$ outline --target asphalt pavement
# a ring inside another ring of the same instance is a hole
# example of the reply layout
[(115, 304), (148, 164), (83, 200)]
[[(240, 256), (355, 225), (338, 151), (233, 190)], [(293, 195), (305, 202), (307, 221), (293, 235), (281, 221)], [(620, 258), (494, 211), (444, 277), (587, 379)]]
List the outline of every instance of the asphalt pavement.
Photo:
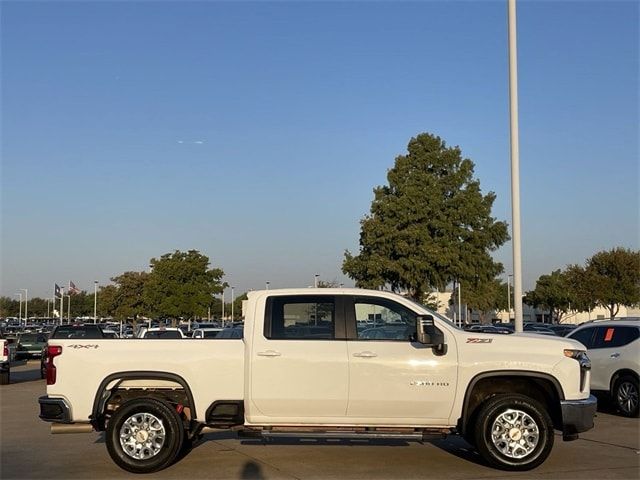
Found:
[[(487, 467), (462, 439), (455, 436), (437, 437), (423, 443), (396, 441), (340, 441), (280, 440), (264, 443), (260, 440), (239, 439), (231, 432), (209, 433), (181, 460), (169, 468), (151, 476), (155, 479), (356, 479), (447, 479), (453, 480), (488, 479), (640, 479), (640, 420), (620, 417), (603, 406), (596, 419), (596, 427), (574, 442), (564, 442), (558, 434), (552, 454), (543, 465), (530, 472), (504, 472)], [(13, 370), (11, 384), (0, 386), (0, 479), (85, 479), (142, 478), (117, 468), (108, 455), (102, 434), (83, 434), (50, 435), (48, 424), (39, 420), (37, 398), (45, 393), (45, 382), (39, 378), (39, 361), (32, 361)]]

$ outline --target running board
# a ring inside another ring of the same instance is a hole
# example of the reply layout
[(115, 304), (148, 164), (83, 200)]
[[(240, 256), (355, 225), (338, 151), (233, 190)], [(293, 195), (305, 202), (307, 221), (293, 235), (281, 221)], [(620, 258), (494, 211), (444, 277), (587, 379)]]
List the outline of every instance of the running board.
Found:
[(238, 436), (242, 438), (260, 438), (267, 439), (288, 438), (311, 439), (362, 440), (392, 440), (415, 441), (422, 441), (435, 435), (442, 436), (452, 433), (450, 429), (444, 429), (417, 431), (386, 431), (366, 430), (356, 431), (350, 430), (341, 431), (331, 430), (333, 431), (302, 430), (242, 429), (238, 432)]
[(373, 440), (377, 439), (394, 440), (404, 440), (423, 441), (423, 435), (421, 432), (413, 433), (385, 433), (365, 432), (361, 433), (351, 432), (328, 432), (322, 433), (300, 432), (280, 432), (262, 431), (261, 436), (268, 439), (273, 438), (289, 438), (293, 437), (307, 439), (340, 439), (349, 440), (360, 439)]

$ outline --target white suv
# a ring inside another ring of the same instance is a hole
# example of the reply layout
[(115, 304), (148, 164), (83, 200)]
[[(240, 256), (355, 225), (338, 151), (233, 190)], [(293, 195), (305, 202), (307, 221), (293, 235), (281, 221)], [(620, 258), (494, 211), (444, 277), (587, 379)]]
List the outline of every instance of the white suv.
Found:
[(582, 325), (566, 336), (578, 341), (587, 346), (587, 353), (592, 363), (591, 378), (591, 389), (608, 392), (615, 406), (623, 415), (631, 417), (638, 417), (639, 411), (640, 336), (640, 320), (607, 320), (590, 322)]

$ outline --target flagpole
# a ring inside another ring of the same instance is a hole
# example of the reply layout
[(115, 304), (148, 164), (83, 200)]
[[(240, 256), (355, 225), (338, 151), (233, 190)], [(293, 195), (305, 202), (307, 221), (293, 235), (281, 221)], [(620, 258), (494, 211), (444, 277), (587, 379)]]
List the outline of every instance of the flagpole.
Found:
[(71, 320), (70, 315), (70, 303), (72, 291), (71, 286), (71, 281), (69, 280), (68, 286), (69, 286), (68, 290), (67, 317), (69, 325), (71, 323), (70, 320)]

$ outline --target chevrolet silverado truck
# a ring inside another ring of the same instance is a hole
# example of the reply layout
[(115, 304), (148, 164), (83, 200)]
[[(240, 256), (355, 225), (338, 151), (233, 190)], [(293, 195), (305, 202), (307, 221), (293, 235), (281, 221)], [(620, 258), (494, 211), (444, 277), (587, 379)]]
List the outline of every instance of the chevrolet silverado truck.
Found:
[(590, 363), (582, 344), (569, 339), (528, 334), (501, 335), (462, 331), (447, 319), (406, 298), (389, 292), (342, 288), (269, 290), (249, 293), (242, 339), (93, 340), (61, 339), (48, 341), (47, 394), (39, 399), (41, 419), (52, 423), (51, 433), (104, 431), (108, 453), (116, 464), (129, 472), (148, 473), (168, 467), (206, 431), (223, 428), (237, 430), (239, 435), (272, 439), (279, 437), (421, 440), (431, 434), (461, 434), (492, 467), (509, 470), (529, 470), (541, 464), (552, 450), (555, 429), (568, 441), (592, 427), (597, 401), (590, 394)]

